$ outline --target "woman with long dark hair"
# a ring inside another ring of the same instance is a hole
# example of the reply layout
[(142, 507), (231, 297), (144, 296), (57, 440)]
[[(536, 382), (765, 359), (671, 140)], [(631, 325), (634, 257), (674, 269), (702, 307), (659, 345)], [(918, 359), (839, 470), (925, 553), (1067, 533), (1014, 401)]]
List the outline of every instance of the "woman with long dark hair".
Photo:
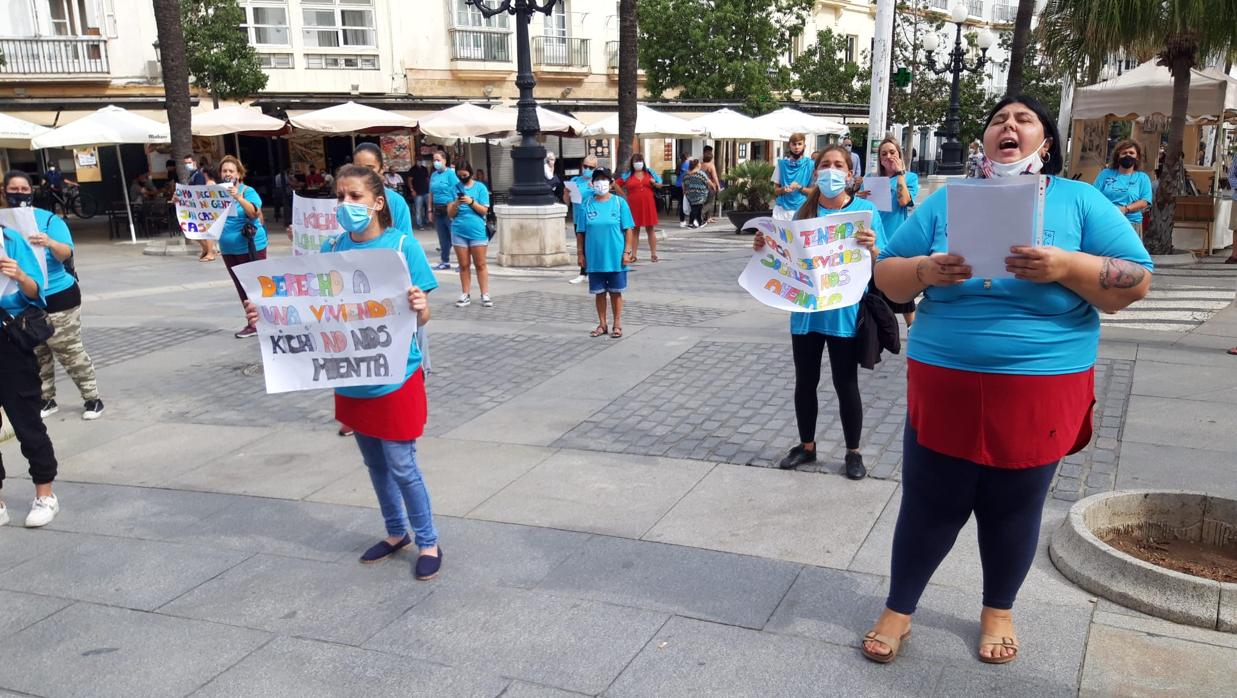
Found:
[(462, 292), (456, 303), (457, 307), (465, 307), (471, 304), (470, 290), (471, 284), (471, 267), (475, 267), (481, 296), (480, 300), (483, 307), (493, 307), (493, 302), (489, 294), (489, 277), (487, 255), (489, 241), (486, 230), (486, 217), (490, 203), (489, 191), (485, 184), (473, 179), (471, 164), (464, 160), (456, 162), (456, 175), (460, 183), (457, 188), (457, 198), (448, 205), (448, 214), (452, 220), (451, 231), (451, 242), (457, 256)]
[[(388, 179), (384, 177), (384, 192), (392, 219), (393, 227), (407, 234), (412, 234), (412, 219), (410, 209), (402, 194), (390, 186)], [(357, 145), (353, 152), (353, 164), (368, 168), (383, 177), (385, 164), (383, 152), (377, 144), (370, 142), (364, 142)], [(396, 174), (395, 178), (397, 182), (401, 179)]]
[(639, 232), (642, 227), (647, 233), (651, 258), (654, 263), (659, 261), (656, 244), (656, 229), (658, 218), (654, 194), (654, 190), (662, 188), (661, 178), (654, 172), (647, 169), (643, 154), (635, 151), (630, 158), (627, 172), (614, 182), (625, 197), (634, 221), (636, 238), (631, 262), (636, 261)]
[(1151, 182), (1149, 176), (1138, 168), (1143, 161), (1141, 146), (1131, 138), (1118, 142), (1114, 148), (1111, 163), (1099, 172), (1093, 184), (1126, 218), (1131, 224), (1135, 231), (1141, 233), (1143, 217), (1143, 212), (1150, 208), (1153, 198)]

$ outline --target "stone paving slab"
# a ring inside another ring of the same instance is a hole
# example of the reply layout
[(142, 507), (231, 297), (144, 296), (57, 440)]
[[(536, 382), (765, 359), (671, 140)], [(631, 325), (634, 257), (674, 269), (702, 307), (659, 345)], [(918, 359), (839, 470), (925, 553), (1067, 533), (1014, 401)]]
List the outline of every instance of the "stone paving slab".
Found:
[(769, 632), (807, 637), (841, 646), (853, 646), (858, 637), (868, 630), (883, 604), (881, 576), (806, 566), (764, 627)]
[[(484, 313), (470, 313), (469, 318), (483, 323), (488, 320), (507, 322), (546, 322), (579, 324), (585, 326), (596, 326), (597, 317), (593, 299), (582, 287), (578, 293), (558, 293), (539, 291), (525, 291), (505, 296), (501, 299), (501, 306)], [(723, 317), (731, 312), (713, 307), (685, 304), (671, 304), (640, 301), (625, 304), (622, 317), (625, 325), (655, 325), (676, 326), (701, 324)], [(456, 309), (443, 300), (436, 304), (443, 308), (439, 313), (456, 320)]]
[(1121, 444), (1116, 486), (1120, 489), (1135, 489), (1204, 490), (1213, 495), (1237, 499), (1237, 479), (1234, 475), (1233, 465), (1237, 460), (1237, 442), (1199, 442), (1197, 448), (1174, 445), (1162, 445), (1126, 440)]
[(1141, 698), (1155, 696), (1218, 696), (1233, 695), (1233, 667), (1237, 665), (1237, 649), (1190, 642), (1175, 638), (1097, 624), (1092, 627), (1086, 662), (1078, 695), (1083, 698), (1118, 696), (1125, 698)]
[(0, 637), (10, 636), (72, 604), (71, 600), (39, 595), (0, 590)]
[[(5, 571), (18, 566), (36, 557), (52, 555), (67, 547), (74, 545), (77, 539), (74, 535), (53, 530), (45, 530), (25, 529), (11, 523), (4, 527), (0, 527), (0, 571)], [(11, 499), (7, 503), (10, 516), (16, 524), (23, 521), (28, 509), (28, 505), (19, 509)], [(11, 495), (11, 489), (6, 488), (6, 492)]]
[(57, 480), (54, 486), (63, 510), (45, 530), (61, 531), (153, 540), (168, 539), (170, 532), (197, 527), (238, 500), (232, 497), (172, 490), (81, 483)]
[(604, 690), (667, 620), (665, 614), (515, 589), (444, 586), (366, 643), (364, 647), (446, 664), (470, 671), (484, 671), (593, 695)]
[[(99, 327), (84, 324), (82, 336), (84, 345), (97, 370), (136, 359), (148, 354), (200, 339), (219, 332), (208, 328), (175, 326)], [(62, 368), (57, 366), (59, 372)]]
[(585, 695), (580, 693), (565, 691), (549, 687), (537, 685), (521, 681), (513, 681), (502, 694), (500, 698), (578, 698)]
[(758, 629), (764, 625), (801, 570), (798, 565), (751, 557), (605, 537), (594, 537), (578, 552), (552, 571), (536, 589), (562, 594)]
[(270, 635), (257, 631), (118, 608), (78, 603), (16, 634), (0, 637), (0, 687), (53, 698), (163, 698), (187, 695), (265, 643)]
[(381, 698), (494, 697), (504, 693), (509, 680), (490, 675), (469, 673), (423, 661), (410, 662), (404, 657), (299, 638), (281, 637), (264, 646), (191, 695), (195, 698), (232, 698), (238, 696), (253, 698)]
[(587, 533), (490, 522), (450, 517), (436, 517), (436, 525), (444, 548), (450, 548), (450, 564), (444, 563), (443, 577), (453, 580), (523, 588), (534, 587), (592, 538)]

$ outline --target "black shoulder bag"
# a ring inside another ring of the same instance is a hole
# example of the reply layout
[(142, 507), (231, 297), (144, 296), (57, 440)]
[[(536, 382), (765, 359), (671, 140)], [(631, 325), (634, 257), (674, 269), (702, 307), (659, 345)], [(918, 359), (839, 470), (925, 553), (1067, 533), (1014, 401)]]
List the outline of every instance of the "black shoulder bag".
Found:
[(45, 309), (29, 304), (23, 311), (16, 316), (11, 315), (8, 311), (0, 308), (2, 327), (10, 342), (26, 353), (32, 353), (36, 347), (45, 343), (54, 333), (54, 328), (51, 324)]

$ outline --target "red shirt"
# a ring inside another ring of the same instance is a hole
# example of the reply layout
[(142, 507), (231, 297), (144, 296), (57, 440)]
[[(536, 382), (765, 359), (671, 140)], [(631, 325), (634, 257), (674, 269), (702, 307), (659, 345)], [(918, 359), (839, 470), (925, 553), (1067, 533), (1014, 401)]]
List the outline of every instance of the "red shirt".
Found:
[(393, 441), (409, 441), (418, 439), (422, 435), (427, 417), (427, 406), (423, 371), (419, 368), (399, 390), (374, 398), (353, 398), (335, 394), (336, 420), (359, 433), (376, 438)]
[(1016, 469), (1049, 464), (1087, 447), (1092, 435), (1092, 408), (1094, 404), (1094, 370), (1062, 375), (1013, 375), (970, 372), (934, 366), (908, 359), (908, 419), (920, 445), (942, 454), (994, 467)]

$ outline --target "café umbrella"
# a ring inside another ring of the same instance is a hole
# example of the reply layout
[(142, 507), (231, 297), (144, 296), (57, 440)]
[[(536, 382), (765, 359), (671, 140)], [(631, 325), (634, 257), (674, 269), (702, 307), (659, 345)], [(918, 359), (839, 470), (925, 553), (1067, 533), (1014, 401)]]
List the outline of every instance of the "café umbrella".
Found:
[(0, 114), (0, 148), (10, 148), (26, 150), (32, 149), (31, 141), (34, 137), (50, 131), (46, 127), (4, 114)]

